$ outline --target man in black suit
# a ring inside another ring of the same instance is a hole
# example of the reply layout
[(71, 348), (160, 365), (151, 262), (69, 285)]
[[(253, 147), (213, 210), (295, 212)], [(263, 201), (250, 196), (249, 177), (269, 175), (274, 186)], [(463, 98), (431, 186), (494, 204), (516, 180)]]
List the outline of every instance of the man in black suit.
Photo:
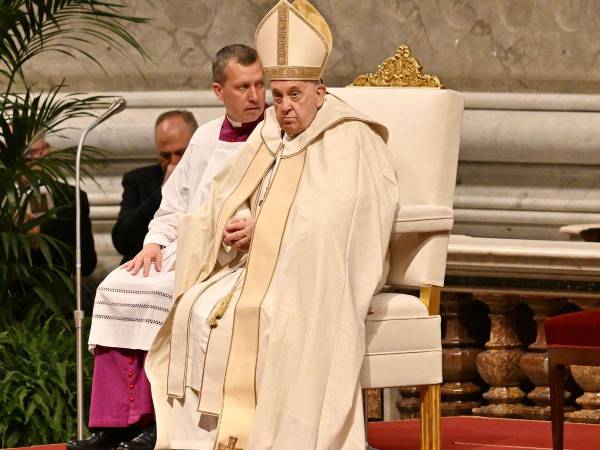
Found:
[[(75, 274), (75, 247), (76, 243), (75, 230), (75, 187), (65, 183), (57, 183), (56, 189), (50, 193), (45, 186), (41, 186), (39, 199), (33, 198), (29, 205), (27, 213), (28, 218), (32, 218), (55, 207), (56, 216), (43, 223), (32, 228), (30, 233), (40, 233), (55, 239), (66, 245), (62, 252), (50, 247), (51, 260), (54, 265), (61, 268), (71, 275)], [(91, 223), (89, 202), (85, 191), (80, 190), (81, 218), (81, 276), (88, 276), (94, 271), (97, 261)], [(30, 145), (27, 156), (32, 159), (38, 159), (46, 157), (50, 151), (50, 144), (42, 137)], [(34, 248), (31, 255), (35, 265), (47, 265), (47, 259), (40, 249)], [(65, 299), (65, 303), (61, 305), (66, 314), (72, 306), (69, 299)]]
[(183, 155), (191, 138), (198, 126), (194, 117), (190, 112), (183, 110), (172, 110), (161, 114), (157, 119), (155, 125), (155, 141), (159, 156), (159, 164), (138, 168), (126, 173), (122, 180), (123, 191), (121, 207), (116, 223), (112, 230), (112, 240), (115, 247), (123, 256), (122, 263), (130, 260), (142, 249), (144, 239), (148, 230), (148, 226), (161, 202), (161, 189), (164, 184)]
[[(75, 187), (65, 183), (58, 183), (59, 189), (52, 195), (42, 186), (40, 202), (33, 200), (30, 205), (29, 216), (47, 211), (51, 207), (57, 208), (55, 217), (31, 229), (32, 233), (42, 233), (60, 241), (66, 245), (68, 249), (72, 251), (71, 258), (67, 258), (64, 267), (69, 273), (74, 273), (75, 225)], [(80, 189), (81, 221), (81, 272), (84, 277), (91, 274), (95, 268), (97, 261), (91, 224), (89, 203), (86, 192)], [(50, 151), (50, 146), (44, 137), (31, 144), (28, 154), (29, 158), (36, 159), (45, 157)], [(33, 260), (43, 265), (44, 257), (39, 251), (32, 254)], [(52, 254), (53, 262), (61, 266), (62, 258), (55, 250)]]

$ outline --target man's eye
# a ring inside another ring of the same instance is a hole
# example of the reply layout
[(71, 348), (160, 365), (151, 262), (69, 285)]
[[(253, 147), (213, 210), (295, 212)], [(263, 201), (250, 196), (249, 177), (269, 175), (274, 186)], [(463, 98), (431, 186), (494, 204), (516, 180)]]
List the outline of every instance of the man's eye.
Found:
[(282, 97), (280, 96), (274, 96), (273, 98), (275, 103), (281, 103), (282, 99)]

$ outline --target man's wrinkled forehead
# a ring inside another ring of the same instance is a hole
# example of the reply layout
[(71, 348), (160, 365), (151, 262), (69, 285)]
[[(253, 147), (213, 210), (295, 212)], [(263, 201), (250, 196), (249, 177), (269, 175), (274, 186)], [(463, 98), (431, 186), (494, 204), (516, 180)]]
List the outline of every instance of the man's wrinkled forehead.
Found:
[(317, 82), (306, 80), (272, 80), (271, 83), (271, 89), (273, 93), (278, 93), (282, 94), (287, 93), (294, 90), (302, 91), (306, 91), (311, 87), (315, 87), (319, 84)]

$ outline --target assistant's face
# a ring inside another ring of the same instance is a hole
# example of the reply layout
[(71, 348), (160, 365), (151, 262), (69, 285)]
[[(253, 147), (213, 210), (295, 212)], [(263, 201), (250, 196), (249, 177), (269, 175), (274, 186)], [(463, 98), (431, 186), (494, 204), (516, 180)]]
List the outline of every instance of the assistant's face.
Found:
[(264, 73), (263, 68), (259, 60), (247, 66), (244, 66), (231, 59), (225, 68), (224, 72), (225, 80), (223, 84), (217, 83), (213, 83), (213, 90), (217, 96), (224, 104), (228, 117), (232, 120), (236, 122), (246, 123), (256, 121), (263, 113), (265, 102), (265, 96)]
[(166, 119), (159, 123), (155, 130), (155, 141), (157, 149), (159, 153), (159, 162), (164, 172), (169, 164), (177, 164), (183, 155), (192, 137), (193, 133), (188, 124), (180, 116), (174, 116)]
[(318, 109), (322, 106), (326, 90), (324, 85), (318, 82), (306, 81), (284, 80), (273, 80), (271, 86), (276, 116), (280, 126), (288, 135), (294, 136), (302, 132), (309, 127), (317, 113)]

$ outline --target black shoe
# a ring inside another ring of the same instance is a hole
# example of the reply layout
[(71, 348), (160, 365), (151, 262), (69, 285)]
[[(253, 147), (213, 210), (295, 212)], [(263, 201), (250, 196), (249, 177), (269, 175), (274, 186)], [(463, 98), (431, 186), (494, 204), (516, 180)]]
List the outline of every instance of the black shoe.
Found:
[(154, 424), (144, 429), (139, 435), (129, 441), (120, 443), (117, 450), (153, 450), (155, 446), (157, 437), (156, 425)]
[(106, 428), (92, 432), (90, 436), (81, 440), (69, 440), (66, 445), (67, 450), (109, 450), (116, 447), (123, 438), (123, 434), (122, 429)]

